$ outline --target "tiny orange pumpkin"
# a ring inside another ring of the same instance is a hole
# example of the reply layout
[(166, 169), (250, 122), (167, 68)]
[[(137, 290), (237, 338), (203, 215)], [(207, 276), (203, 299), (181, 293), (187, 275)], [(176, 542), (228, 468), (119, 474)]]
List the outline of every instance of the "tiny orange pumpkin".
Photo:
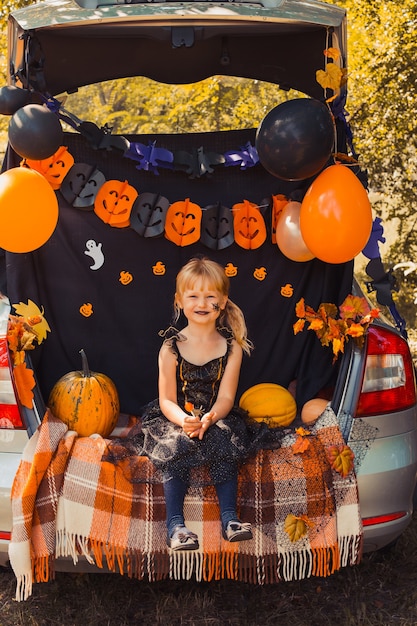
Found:
[(118, 394), (115, 386), (111, 379), (104, 374), (90, 371), (85, 351), (81, 350), (82, 363), (83, 371), (72, 371), (66, 374), (56, 382), (49, 396), (48, 405), (52, 413), (66, 424), (70, 430), (76, 431), (79, 436), (86, 437), (96, 433), (104, 437), (108, 436), (114, 428), (118, 419), (120, 407)]

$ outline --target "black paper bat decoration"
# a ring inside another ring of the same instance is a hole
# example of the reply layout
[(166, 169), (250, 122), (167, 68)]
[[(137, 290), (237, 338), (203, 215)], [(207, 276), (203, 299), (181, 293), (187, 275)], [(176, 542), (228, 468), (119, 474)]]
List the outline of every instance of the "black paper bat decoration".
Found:
[(204, 175), (213, 173), (214, 171), (212, 166), (225, 164), (225, 157), (221, 154), (213, 152), (205, 152), (203, 146), (191, 152), (181, 151), (174, 152), (174, 159), (173, 163), (174, 169), (184, 171), (191, 178), (198, 178)]
[(105, 150), (117, 149), (125, 153), (129, 148), (130, 143), (125, 137), (121, 136), (112, 135), (109, 127), (105, 126), (99, 129), (97, 125), (91, 122), (81, 122), (77, 129), (81, 135), (85, 137), (88, 142), (93, 149), (107, 149)]

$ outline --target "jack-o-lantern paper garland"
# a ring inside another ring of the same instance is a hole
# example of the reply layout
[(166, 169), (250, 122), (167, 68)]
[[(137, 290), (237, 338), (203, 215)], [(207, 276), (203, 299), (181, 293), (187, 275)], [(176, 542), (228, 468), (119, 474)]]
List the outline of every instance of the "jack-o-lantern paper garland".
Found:
[[(258, 205), (245, 199), (240, 203), (233, 205), (232, 209), (222, 206), (220, 202), (202, 209), (188, 198), (170, 204), (168, 199), (156, 193), (143, 193), (139, 196), (138, 191), (126, 181), (111, 180), (106, 181), (104, 176), (97, 168), (84, 164), (74, 164), (74, 160), (65, 146), (61, 146), (52, 157), (39, 161), (22, 160), (21, 166), (30, 169), (35, 169), (45, 177), (55, 191), (60, 189), (63, 196), (72, 207), (87, 210), (93, 210), (104, 223), (114, 227), (123, 228), (130, 227), (143, 237), (158, 237), (164, 234), (167, 239), (178, 246), (188, 246), (200, 240), (202, 244), (213, 250), (221, 250), (234, 243), (247, 250), (254, 250), (263, 245), (267, 238), (267, 230), (264, 218)], [(290, 200), (281, 194), (270, 196), (271, 243), (277, 243), (278, 223)], [(307, 262), (312, 260), (313, 252), (294, 259), (291, 254), (286, 256), (291, 260)], [(233, 233), (231, 232), (230, 215), (233, 214)], [(360, 187), (360, 182), (355, 177), (356, 185)], [(336, 260), (322, 259), (328, 262), (336, 262)]]

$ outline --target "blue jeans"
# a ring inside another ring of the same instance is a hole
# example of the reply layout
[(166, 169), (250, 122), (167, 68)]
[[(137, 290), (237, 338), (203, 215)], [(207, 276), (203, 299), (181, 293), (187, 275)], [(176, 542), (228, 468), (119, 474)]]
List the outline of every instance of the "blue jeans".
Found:
[[(185, 525), (183, 508), (185, 496), (188, 489), (188, 484), (178, 478), (174, 477), (164, 483), (164, 490), (166, 507), (168, 536), (172, 536), (174, 528), (179, 525)], [(223, 483), (216, 484), (215, 486), (219, 504), (223, 529), (229, 521), (238, 519), (236, 510), (237, 490), (237, 472), (235, 477)]]

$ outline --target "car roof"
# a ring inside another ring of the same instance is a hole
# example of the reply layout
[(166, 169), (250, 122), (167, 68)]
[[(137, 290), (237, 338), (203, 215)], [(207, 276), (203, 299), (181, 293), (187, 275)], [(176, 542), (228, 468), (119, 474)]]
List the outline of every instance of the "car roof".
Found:
[(66, 92), (71, 92), (84, 85), (122, 77), (143, 76), (165, 83), (191, 83), (219, 74), (258, 79), (274, 83), (285, 89), (296, 89), (312, 97), (323, 98), (323, 90), (316, 80), (316, 71), (325, 67), (324, 49), (332, 46), (340, 49), (342, 66), (346, 66), (346, 18), (345, 9), (314, 0), (265, 0), (261, 3), (235, 2), (135, 2), (111, 4), (106, 0), (46, 0), (11, 13), (8, 22), (8, 83), (54, 96)]

